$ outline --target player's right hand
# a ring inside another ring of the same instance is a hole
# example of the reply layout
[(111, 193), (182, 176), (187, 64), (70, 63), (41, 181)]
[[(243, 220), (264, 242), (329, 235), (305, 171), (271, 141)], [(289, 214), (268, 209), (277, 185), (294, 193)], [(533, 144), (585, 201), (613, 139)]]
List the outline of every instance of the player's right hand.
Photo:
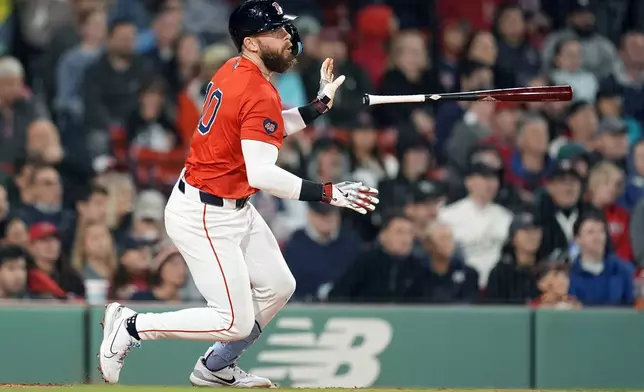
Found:
[(318, 93), (318, 98), (321, 98), (325, 96), (329, 98), (329, 101), (326, 106), (330, 109), (332, 108), (336, 91), (344, 82), (346, 78), (343, 74), (336, 79), (334, 73), (334, 66), (333, 59), (329, 58), (326, 58), (321, 67), (320, 72), (320, 87)]
[(366, 214), (375, 210), (376, 206), (379, 202), (378, 196), (378, 190), (364, 185), (360, 182), (354, 182), (347, 181), (332, 185), (333, 194), (328, 203), (335, 206), (351, 209), (361, 214)]

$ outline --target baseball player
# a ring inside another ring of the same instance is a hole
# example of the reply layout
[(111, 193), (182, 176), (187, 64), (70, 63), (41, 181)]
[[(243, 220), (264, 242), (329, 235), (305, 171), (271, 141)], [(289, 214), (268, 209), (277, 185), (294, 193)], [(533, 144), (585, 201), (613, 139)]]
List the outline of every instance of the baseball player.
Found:
[(355, 182), (317, 183), (302, 179), (275, 165), (283, 138), (301, 130), (332, 107), (336, 90), (344, 81), (344, 75), (334, 79), (332, 58), (322, 64), (319, 95), (309, 105), (282, 111), (281, 98), (269, 80), (272, 73), (283, 73), (296, 64), (296, 57), (302, 53), (302, 43), (293, 22), (295, 16), (284, 14), (279, 4), (270, 0), (250, 0), (237, 7), (229, 18), (229, 32), (240, 54), (223, 65), (209, 82), (201, 117), (194, 134), (188, 158), (165, 208), (165, 228), (185, 260), (196, 285), (208, 306), (163, 313), (138, 313), (118, 303), (107, 304), (103, 321), (104, 333), (99, 355), (99, 366), (106, 383), (117, 383), (126, 355), (143, 340), (176, 339), (216, 341), (197, 362), (190, 376), (191, 384), (200, 386), (271, 387), (271, 380), (246, 373), (236, 365), (238, 357), (258, 339), (262, 331), (289, 299), (295, 288), (295, 281), (267, 224), (247, 199), (260, 190), (280, 198), (327, 203), (365, 214), (374, 210), (378, 201), (377, 190)]

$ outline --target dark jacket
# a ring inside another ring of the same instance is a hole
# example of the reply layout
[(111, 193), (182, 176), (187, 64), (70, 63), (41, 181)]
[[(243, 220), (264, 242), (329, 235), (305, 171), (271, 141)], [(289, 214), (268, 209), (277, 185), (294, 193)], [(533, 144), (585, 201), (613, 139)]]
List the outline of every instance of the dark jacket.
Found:
[[(543, 231), (542, 242), (538, 254), (538, 259), (559, 260), (568, 259), (571, 239), (567, 238), (564, 231), (559, 223), (556, 215), (560, 212), (571, 217), (576, 216), (578, 218), (587, 211), (592, 210), (592, 206), (586, 203), (579, 201), (573, 208), (566, 212), (561, 212), (561, 209), (556, 206), (553, 199), (546, 191), (538, 199), (536, 205), (536, 213), (540, 218)], [(571, 219), (571, 227), (576, 219)]]
[(110, 126), (116, 124), (124, 124), (132, 109), (137, 106), (140, 89), (148, 78), (153, 77), (153, 69), (145, 59), (136, 55), (132, 59), (131, 67), (124, 71), (115, 70), (111, 64), (106, 53), (86, 70), (83, 83), (83, 98), (86, 106), (85, 117), (86, 126), (91, 129), (106, 130)]
[(454, 257), (450, 262), (448, 271), (444, 274), (439, 274), (431, 268), (431, 261), (429, 265), (429, 273), (426, 284), (424, 286), (424, 295), (427, 302), (434, 303), (473, 303), (478, 302), (480, 295), (478, 285), (479, 275), (477, 271), (471, 267), (465, 265), (462, 259), (458, 257)]
[(380, 244), (376, 243), (374, 247), (362, 253), (348, 270), (335, 284), (329, 295), (329, 299), (337, 302), (390, 303), (401, 303), (424, 302), (424, 288), (427, 283), (427, 270), (411, 255), (404, 257), (390, 256)]
[(570, 272), (570, 286), (569, 293), (576, 298), (586, 306), (632, 306), (634, 302), (634, 287), (633, 283), (634, 271), (634, 267), (630, 264), (620, 259), (612, 254), (605, 256), (604, 265), (604, 270), (598, 275), (592, 274), (583, 269), (579, 257), (575, 259)]
[(518, 265), (515, 256), (513, 247), (507, 244), (502, 251), (502, 255), (498, 263), (491, 271), (488, 280), (485, 297), (487, 302), (493, 303), (516, 304), (525, 304), (538, 297), (540, 293), (537, 287), (538, 276), (537, 275), (536, 266), (524, 266)]
[(293, 298), (297, 300), (317, 300), (320, 289), (326, 284), (332, 283), (342, 276), (355, 259), (360, 251), (360, 241), (353, 231), (342, 228), (337, 238), (327, 243), (320, 243), (311, 238), (305, 228), (295, 231), (284, 247), (283, 251), (284, 257), (297, 283)]

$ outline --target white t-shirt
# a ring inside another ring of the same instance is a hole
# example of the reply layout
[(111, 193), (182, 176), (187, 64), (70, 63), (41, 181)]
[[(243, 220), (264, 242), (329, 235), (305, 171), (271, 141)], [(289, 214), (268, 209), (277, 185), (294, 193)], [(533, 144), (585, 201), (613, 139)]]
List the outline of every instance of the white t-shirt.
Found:
[(476, 269), (479, 274), (479, 287), (484, 288), (487, 284), (489, 273), (499, 260), (503, 244), (507, 237), (513, 214), (505, 207), (492, 203), (480, 208), (470, 198), (466, 198), (446, 206), (439, 211), (438, 219), (451, 227), (455, 241), (462, 247), (465, 258), (466, 264)]

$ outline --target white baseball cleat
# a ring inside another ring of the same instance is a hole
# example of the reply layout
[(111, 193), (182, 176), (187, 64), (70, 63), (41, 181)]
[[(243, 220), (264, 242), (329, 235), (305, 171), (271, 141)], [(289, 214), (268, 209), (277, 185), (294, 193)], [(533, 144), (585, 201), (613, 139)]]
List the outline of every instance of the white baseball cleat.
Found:
[(141, 344), (129, 334), (125, 326), (125, 321), (130, 317), (136, 314), (136, 312), (116, 302), (106, 305), (106, 308), (103, 320), (101, 324), (103, 328), (103, 338), (98, 356), (99, 358), (99, 370), (102, 374), (104, 381), (110, 384), (115, 384), (118, 382), (121, 369), (125, 358), (133, 347), (137, 347)]
[(198, 360), (190, 376), (190, 381), (193, 386), (204, 387), (225, 387), (248, 388), (271, 388), (275, 386), (269, 379), (253, 375), (246, 372), (236, 365), (232, 365), (218, 371), (213, 372), (206, 368), (205, 363), (205, 357), (201, 356)]

